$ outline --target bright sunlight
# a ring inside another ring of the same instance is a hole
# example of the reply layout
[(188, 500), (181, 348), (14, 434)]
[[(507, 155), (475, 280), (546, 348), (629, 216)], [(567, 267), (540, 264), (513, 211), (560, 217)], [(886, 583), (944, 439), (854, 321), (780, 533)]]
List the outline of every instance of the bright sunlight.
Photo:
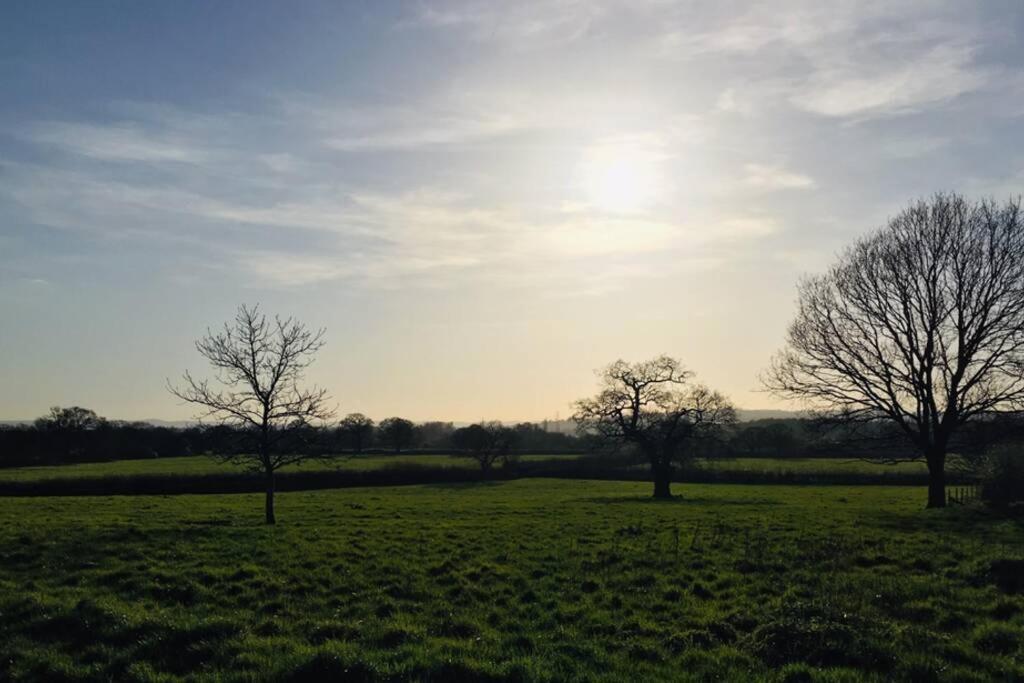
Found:
[(633, 212), (644, 208), (655, 200), (661, 183), (659, 168), (660, 156), (629, 141), (598, 145), (591, 149), (580, 166), (579, 182), (588, 203), (596, 208), (610, 212)]

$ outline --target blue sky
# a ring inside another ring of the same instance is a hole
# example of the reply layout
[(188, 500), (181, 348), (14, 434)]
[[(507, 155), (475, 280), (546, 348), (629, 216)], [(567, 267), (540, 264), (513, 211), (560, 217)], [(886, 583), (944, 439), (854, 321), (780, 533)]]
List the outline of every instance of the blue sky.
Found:
[(565, 417), (572, 400), (593, 391), (593, 369), (613, 360), (670, 353), (745, 408), (780, 406), (758, 390), (757, 376), (781, 343), (800, 274), (822, 269), (851, 238), (879, 225), (909, 201), (940, 189), (1001, 197), (1020, 193), (1024, 178), (1023, 8), (1018, 2), (935, 3), (532, 2), (349, 2), (6, 3), (0, 11), (0, 254), (0, 417), (31, 417), (56, 404), (82, 404), (114, 418), (188, 417), (163, 386), (185, 368), (203, 369), (190, 342), (245, 301), (327, 328), (327, 344), (310, 377), (331, 389), (341, 412), (460, 420)]

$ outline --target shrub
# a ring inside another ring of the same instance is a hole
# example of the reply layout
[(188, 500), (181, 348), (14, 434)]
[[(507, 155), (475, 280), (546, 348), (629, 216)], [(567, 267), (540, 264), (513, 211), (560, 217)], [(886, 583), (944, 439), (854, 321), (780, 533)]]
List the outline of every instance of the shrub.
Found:
[(1024, 447), (1019, 446), (1006, 446), (994, 449), (983, 456), (978, 464), (978, 468), (982, 483), (982, 498), (996, 509), (1008, 509), (1015, 504), (1024, 503)]

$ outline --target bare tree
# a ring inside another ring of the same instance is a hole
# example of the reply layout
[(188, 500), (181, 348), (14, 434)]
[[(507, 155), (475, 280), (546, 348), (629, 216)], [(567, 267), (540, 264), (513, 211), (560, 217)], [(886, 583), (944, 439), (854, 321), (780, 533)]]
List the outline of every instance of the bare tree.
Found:
[(44, 431), (54, 431), (69, 432), (94, 430), (106, 424), (106, 420), (98, 416), (95, 411), (77, 406), (65, 408), (54, 406), (46, 416), (38, 418), (34, 421), (35, 428)]
[(390, 417), (381, 421), (378, 427), (378, 432), (382, 440), (393, 448), (396, 453), (400, 453), (403, 448), (407, 448), (412, 443), (415, 431), (415, 424), (409, 420), (398, 417)]
[[(186, 370), (181, 387), (168, 384), (169, 390), (179, 398), (204, 409), (196, 419), (212, 419), (238, 428), (254, 441), (255, 451), (223, 454), (218, 457), (224, 461), (244, 465), (263, 474), (266, 482), (265, 512), (267, 525), (276, 523), (274, 507), (275, 474), (278, 469), (313, 457), (296, 444), (296, 439), (334, 414), (327, 406), (328, 396), (326, 390), (318, 387), (302, 388), (300, 384), (305, 371), (323, 345), (324, 330), (312, 331), (293, 319), (276, 317), (271, 321), (256, 308), (242, 305), (232, 323), (226, 323), (222, 331), (214, 333), (209, 330), (195, 345), (200, 354), (209, 362), (216, 372), (216, 386), (205, 379), (196, 379)], [(287, 442), (287, 448), (277, 448)]]
[(670, 498), (673, 467), (695, 456), (697, 443), (715, 436), (722, 427), (735, 422), (735, 409), (724, 396), (701, 385), (688, 384), (693, 374), (683, 369), (678, 360), (667, 356), (661, 356), (652, 360), (634, 363), (618, 360), (600, 372), (602, 389), (594, 398), (577, 401), (573, 419), (581, 431), (593, 433), (606, 443), (619, 447), (634, 445), (651, 464), (655, 498)]
[(513, 429), (504, 426), (498, 422), (484, 422), (457, 429), (451, 435), (452, 444), (460, 451), (460, 455), (476, 460), (484, 477), (488, 476), (497, 462), (502, 461), (508, 463), (517, 435)]
[(343, 418), (339, 424), (339, 428), (352, 448), (355, 453), (360, 454), (363, 450), (371, 441), (374, 431), (375, 424), (372, 419), (361, 413), (350, 413)]
[(779, 396), (803, 400), (811, 410), (845, 425), (892, 424), (910, 447), (905, 460), (924, 460), (929, 470), (928, 507), (944, 507), (946, 455), (965, 424), (1003, 411), (1018, 410), (1024, 398), (1024, 230), (1018, 200), (999, 205), (991, 201), (970, 202), (955, 194), (938, 194), (929, 201), (918, 201), (890, 220), (886, 227), (855, 242), (826, 274), (809, 277), (800, 283), (798, 313), (788, 332), (787, 347), (776, 357), (764, 383)]

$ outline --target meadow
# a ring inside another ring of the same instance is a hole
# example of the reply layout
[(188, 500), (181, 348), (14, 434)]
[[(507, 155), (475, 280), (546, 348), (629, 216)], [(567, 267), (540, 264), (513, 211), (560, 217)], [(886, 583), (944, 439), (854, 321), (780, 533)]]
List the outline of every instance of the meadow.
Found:
[(972, 507), (924, 511), (924, 491), (917, 487), (676, 485), (676, 500), (654, 502), (647, 483), (524, 479), (512, 481), (295, 492), (278, 497), (279, 525), (264, 527), (259, 495), (0, 498), (0, 679), (117, 680), (524, 680), (1021, 680), (1024, 671), (1024, 524)]
[[(108, 477), (230, 474), (242, 471), (239, 466), (221, 462), (206, 456), (134, 459), (64, 465), (0, 468), (0, 481), (39, 481), (54, 479), (104, 478)], [(856, 474), (885, 475), (891, 473), (925, 475), (925, 464), (918, 462), (890, 465), (840, 458), (728, 458), (697, 462), (699, 470), (726, 473), (753, 473), (809, 475)], [(450, 455), (392, 454), (353, 455), (339, 456), (326, 460), (313, 460), (285, 467), (281, 472), (329, 472), (341, 470), (365, 471), (406, 466), (437, 468), (479, 469), (472, 459)], [(586, 456), (575, 455), (528, 455), (519, 456), (519, 462), (570, 461)], [(638, 465), (639, 469), (646, 471), (646, 465)]]

